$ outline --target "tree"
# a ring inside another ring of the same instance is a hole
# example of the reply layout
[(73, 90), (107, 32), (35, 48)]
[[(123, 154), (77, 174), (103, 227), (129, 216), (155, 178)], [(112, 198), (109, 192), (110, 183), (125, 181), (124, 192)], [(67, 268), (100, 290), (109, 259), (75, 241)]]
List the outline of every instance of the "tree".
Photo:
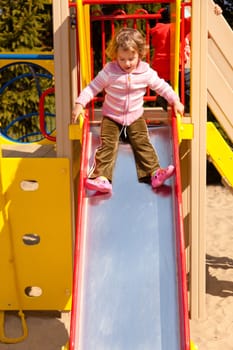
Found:
[[(52, 28), (51, 5), (45, 4), (48, 2), (44, 0), (1, 0), (0, 27), (0, 51), (19, 51), (42, 50), (45, 46), (47, 50), (52, 50)], [(48, 32), (50, 32), (48, 43), (44, 42), (46, 37), (48, 40)]]

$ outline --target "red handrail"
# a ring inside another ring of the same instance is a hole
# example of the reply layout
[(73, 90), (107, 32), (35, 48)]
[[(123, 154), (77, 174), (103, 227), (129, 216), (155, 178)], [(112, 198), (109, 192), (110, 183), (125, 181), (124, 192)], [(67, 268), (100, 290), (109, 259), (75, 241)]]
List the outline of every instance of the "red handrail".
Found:
[(55, 88), (53, 87), (51, 88), (49, 88), (42, 93), (40, 97), (39, 104), (39, 112), (40, 130), (41, 132), (44, 137), (51, 141), (56, 141), (56, 137), (49, 135), (46, 130), (45, 125), (44, 105), (44, 103), (46, 96), (50, 94), (54, 94), (55, 90)]
[(76, 328), (79, 321), (77, 318), (77, 310), (80, 308), (78, 294), (80, 288), (81, 271), (82, 267), (81, 265), (82, 259), (80, 259), (80, 249), (81, 241), (83, 237), (81, 237), (82, 227), (82, 223), (84, 219), (84, 208), (82, 204), (85, 194), (84, 183), (84, 179), (86, 175), (87, 170), (88, 158), (87, 154), (88, 136), (89, 123), (88, 120), (90, 118), (84, 118), (83, 130), (82, 137), (82, 152), (80, 170), (78, 189), (78, 198), (76, 218), (75, 242), (74, 257), (74, 264), (73, 283), (72, 304), (70, 333), (70, 337), (69, 350), (75, 350), (75, 340)]

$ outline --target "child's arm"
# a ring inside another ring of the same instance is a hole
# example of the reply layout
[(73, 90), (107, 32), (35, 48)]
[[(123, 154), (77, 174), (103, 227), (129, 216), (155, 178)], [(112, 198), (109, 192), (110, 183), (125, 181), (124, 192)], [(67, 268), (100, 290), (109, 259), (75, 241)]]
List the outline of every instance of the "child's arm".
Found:
[(153, 90), (157, 92), (160, 95), (167, 100), (170, 105), (174, 108), (175, 115), (179, 114), (183, 115), (184, 113), (184, 106), (180, 101), (180, 99), (173, 89), (170, 84), (169, 84), (163, 79), (159, 78), (157, 72), (152, 69), (151, 70), (152, 78), (148, 86)]
[(84, 110), (83, 110), (86, 106), (93, 98), (94, 97), (106, 87), (108, 82), (108, 78), (107, 74), (103, 68), (92, 81), (82, 90), (80, 94), (77, 98), (75, 102), (75, 105), (72, 112), (72, 122), (75, 123), (77, 122), (80, 114), (84, 115)]

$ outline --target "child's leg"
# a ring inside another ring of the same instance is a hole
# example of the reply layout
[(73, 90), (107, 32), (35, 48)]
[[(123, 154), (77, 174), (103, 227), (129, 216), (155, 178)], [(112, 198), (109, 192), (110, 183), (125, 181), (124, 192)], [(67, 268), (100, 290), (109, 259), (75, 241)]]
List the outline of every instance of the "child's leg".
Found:
[(156, 151), (151, 142), (150, 139), (147, 126), (145, 120), (141, 117), (127, 127), (127, 132), (134, 154), (136, 165), (137, 173), (139, 180), (145, 178), (150, 177), (160, 166), (158, 157)]
[(97, 177), (102, 176), (106, 177), (109, 181), (112, 181), (112, 176), (117, 154), (119, 138), (120, 130), (120, 126), (115, 122), (107, 117), (103, 117), (101, 128), (101, 144), (96, 150), (94, 163), (88, 177), (93, 179)]
[(145, 120), (142, 118), (140, 118), (127, 128), (128, 136), (133, 149), (136, 163), (137, 172), (139, 180), (147, 178), (151, 183), (153, 188), (159, 187), (169, 178), (174, 174), (174, 166), (170, 165), (164, 169), (160, 168), (158, 157), (154, 148), (150, 140), (147, 126)]

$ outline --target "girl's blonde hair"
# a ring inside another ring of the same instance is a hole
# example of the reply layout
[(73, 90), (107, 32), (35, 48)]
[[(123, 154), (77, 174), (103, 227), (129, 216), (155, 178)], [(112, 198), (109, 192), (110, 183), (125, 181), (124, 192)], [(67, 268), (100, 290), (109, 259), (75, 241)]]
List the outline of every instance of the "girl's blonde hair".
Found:
[(132, 28), (121, 28), (116, 34), (110, 42), (107, 47), (106, 52), (107, 56), (112, 60), (115, 60), (117, 56), (117, 52), (119, 48), (120, 48), (126, 51), (130, 50), (133, 51), (137, 51), (139, 55), (140, 60), (141, 59), (145, 56), (148, 49), (148, 45), (146, 45), (146, 43), (145, 39), (141, 33), (137, 30)]

